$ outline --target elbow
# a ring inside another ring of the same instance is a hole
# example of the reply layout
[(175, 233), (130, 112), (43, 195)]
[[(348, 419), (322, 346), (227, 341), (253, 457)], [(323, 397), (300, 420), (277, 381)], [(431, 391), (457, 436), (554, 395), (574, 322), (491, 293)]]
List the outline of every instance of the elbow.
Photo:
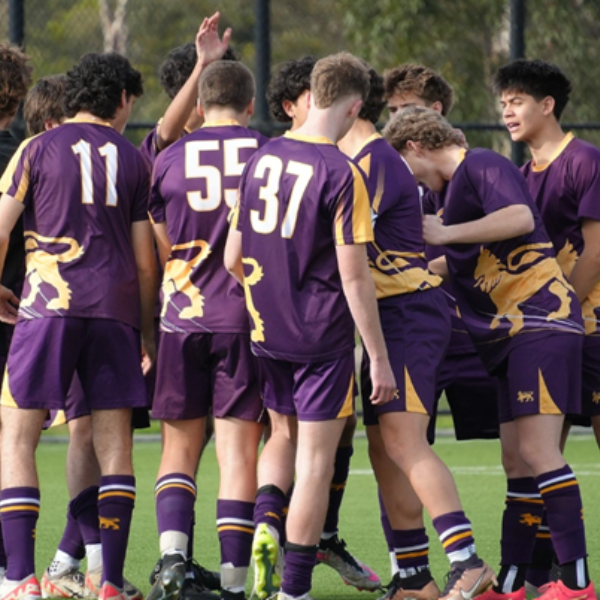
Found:
[(519, 221), (520, 229), (520, 235), (526, 235), (532, 233), (535, 229), (535, 221), (534, 216), (531, 210), (528, 206), (523, 206), (523, 210), (520, 212), (522, 213)]

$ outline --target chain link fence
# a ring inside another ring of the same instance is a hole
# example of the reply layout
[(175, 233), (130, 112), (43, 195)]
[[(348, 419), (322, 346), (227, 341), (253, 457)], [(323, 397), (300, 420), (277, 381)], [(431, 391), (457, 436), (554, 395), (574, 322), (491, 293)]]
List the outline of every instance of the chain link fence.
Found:
[[(319, 57), (340, 50), (347, 50), (365, 58), (377, 69), (383, 70), (405, 62), (421, 62), (437, 70), (455, 87), (456, 101), (450, 119), (465, 130), (470, 146), (486, 146), (510, 155), (509, 139), (501, 124), (498, 100), (491, 94), (489, 83), (496, 68), (509, 59), (510, 0), (319, 0), (318, 0), (273, 0), (270, 4), (270, 44), (272, 65), (307, 54)], [(233, 45), (248, 66), (255, 67), (255, 1), (239, 0), (25, 0), (25, 48), (32, 58), (35, 78), (66, 71), (83, 53), (113, 48), (124, 52), (144, 76), (146, 93), (136, 104), (128, 135), (137, 142), (165, 110), (169, 100), (160, 87), (157, 71), (169, 49), (192, 40), (203, 17), (220, 10), (222, 27), (233, 27)], [(600, 0), (526, 0), (525, 55), (556, 62), (573, 81), (574, 91), (563, 118), (565, 124), (577, 124), (576, 135), (600, 145), (597, 102), (600, 65), (597, 59), (600, 49)], [(0, 8), (0, 39), (9, 39), (8, 0)]]

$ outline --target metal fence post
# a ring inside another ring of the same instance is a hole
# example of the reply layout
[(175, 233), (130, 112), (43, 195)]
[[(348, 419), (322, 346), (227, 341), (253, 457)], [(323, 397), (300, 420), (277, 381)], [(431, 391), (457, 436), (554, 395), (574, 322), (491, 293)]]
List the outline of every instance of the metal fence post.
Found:
[(254, 30), (256, 61), (255, 65), (256, 75), (256, 92), (255, 109), (256, 123), (258, 130), (270, 136), (272, 127), (269, 109), (266, 97), (266, 92), (270, 75), (270, 57), (271, 53), (270, 42), (270, 0), (255, 0), (255, 21)]
[[(25, 36), (25, 0), (9, 0), (8, 4), (9, 12), (9, 39), (10, 43), (24, 50)], [(26, 133), (26, 129), (22, 114), (22, 104), (21, 102), (17, 114), (10, 127), (11, 133), (19, 140), (25, 139)]]
[[(526, 0), (510, 0), (510, 61), (525, 57)], [(521, 166), (525, 161), (525, 148), (523, 142), (512, 142), (511, 147), (511, 159), (517, 166)]]

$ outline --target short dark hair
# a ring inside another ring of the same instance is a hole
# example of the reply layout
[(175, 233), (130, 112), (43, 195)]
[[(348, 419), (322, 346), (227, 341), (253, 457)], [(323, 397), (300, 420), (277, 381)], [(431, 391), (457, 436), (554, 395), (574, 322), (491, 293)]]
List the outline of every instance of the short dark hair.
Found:
[(385, 97), (387, 101), (396, 94), (411, 93), (423, 99), (426, 104), (431, 105), (439, 101), (442, 105), (442, 115), (447, 116), (452, 108), (454, 100), (453, 90), (449, 83), (440, 75), (432, 69), (422, 65), (408, 63), (384, 72)]
[(215, 106), (229, 107), (238, 112), (242, 112), (251, 103), (256, 91), (254, 78), (252, 72), (241, 62), (219, 60), (208, 65), (200, 77), (198, 89), (200, 102), (205, 111)]
[[(159, 70), (159, 80), (166, 94), (172, 99), (177, 95), (185, 83), (191, 75), (197, 62), (197, 54), (195, 42), (191, 42), (181, 46), (177, 47), (171, 50), (162, 64)], [(240, 58), (237, 52), (230, 47), (228, 47), (221, 60), (239, 61)]]
[(64, 108), (66, 116), (71, 117), (83, 110), (87, 111), (98, 117), (105, 119), (110, 119), (114, 117), (119, 106), (123, 90), (129, 99), (132, 95), (139, 98), (143, 93), (142, 77), (141, 73), (133, 68), (127, 58), (114, 52), (105, 54), (90, 53), (83, 56), (78, 63), (66, 74), (67, 78), (65, 89)]
[(30, 58), (16, 47), (8, 44), (0, 44), (0, 118), (12, 117), (16, 114), (19, 103), (25, 96), (28, 88), (31, 83), (32, 72), (32, 68), (29, 62)]
[(512, 91), (524, 93), (530, 95), (538, 102), (549, 96), (554, 99), (555, 103), (553, 112), (557, 120), (560, 120), (562, 113), (568, 102), (572, 87), (571, 83), (564, 73), (555, 65), (538, 59), (534, 60), (518, 59), (498, 69), (493, 79), (492, 87), (495, 94), (500, 95), (506, 91)]
[(64, 74), (40, 78), (30, 90), (26, 97), (23, 112), (25, 122), (30, 135), (37, 135), (45, 130), (45, 121), (50, 120), (55, 121), (60, 123), (64, 117), (63, 106), (66, 78)]
[(369, 72), (370, 86), (368, 95), (362, 106), (358, 116), (359, 119), (367, 120), (374, 124), (376, 124), (386, 104), (384, 97), (384, 81), (381, 75), (367, 63), (363, 61)]
[(311, 74), (317, 59), (311, 56), (304, 56), (297, 60), (291, 60), (284, 63), (278, 67), (268, 86), (266, 97), (272, 114), (278, 122), (290, 122), (293, 120), (287, 114), (283, 108), (283, 101), (296, 102), (302, 93), (310, 89), (310, 82)]

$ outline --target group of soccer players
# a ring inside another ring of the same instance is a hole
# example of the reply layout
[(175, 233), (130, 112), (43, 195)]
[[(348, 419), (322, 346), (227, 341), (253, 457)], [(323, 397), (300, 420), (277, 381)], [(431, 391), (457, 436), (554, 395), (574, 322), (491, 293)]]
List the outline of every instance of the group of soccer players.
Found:
[[(491, 150), (475, 149), (445, 119), (453, 104), (453, 90), (441, 76), (425, 66), (406, 64), (381, 74), (350, 53), (288, 61), (274, 73), (267, 96), (275, 119), (292, 124), (286, 135), (270, 140), (249, 128), (256, 92), (253, 76), (228, 47), (231, 31), (218, 35), (219, 13), (203, 21), (195, 41), (172, 51), (161, 68), (161, 82), (172, 102), (139, 151), (122, 136), (134, 101), (144, 93), (139, 72), (118, 54), (87, 54), (65, 75), (39, 80), (25, 99), (25, 117), (32, 137), (22, 143), (0, 180), (0, 320), (14, 326), (0, 400), (0, 515), (3, 538), (1, 600), (64, 597), (139, 600), (143, 594), (122, 576), (136, 489), (131, 459), (133, 427), (142, 425), (149, 403), (162, 428), (162, 453), (155, 490), (160, 557), (151, 575), (150, 600), (243, 600), (252, 560), (257, 598), (309, 599), (313, 567), (319, 562), (336, 569), (346, 583), (371, 592), (382, 588), (378, 575), (348, 551), (338, 534), (338, 519), (353, 449), (357, 372), (372, 465), (378, 483), (382, 526), (391, 556), (393, 577), (383, 597), (389, 600), (525, 600), (526, 591), (548, 600), (596, 599), (588, 571), (582, 502), (577, 479), (561, 454), (570, 423), (588, 417), (600, 440), (600, 230), (600, 150), (563, 132), (559, 120), (572, 88), (559, 68), (541, 61), (515, 61), (498, 70), (493, 83), (510, 136), (529, 145), (532, 158), (521, 170)], [(432, 449), (437, 402), (444, 390), (453, 412), (457, 439), (500, 437), (508, 488), (501, 534), (501, 565), (497, 574), (480, 558), (451, 473)], [(40, 497), (34, 454), (43, 428), (66, 420), (70, 429), (67, 524), (55, 558), (39, 583), (35, 575), (34, 544)], [(220, 573), (209, 572), (193, 561), (195, 478), (203, 449), (214, 431), (220, 474), (216, 521), (221, 550)], [(4, 46), (0, 50), (0, 125), (6, 128), (31, 80), (26, 56)], [(442, 591), (430, 571), (423, 508), (427, 510), (451, 566)], [(4, 276), (26, 254), (21, 284)], [(376, 128), (386, 104), (391, 116), (381, 135)]]

